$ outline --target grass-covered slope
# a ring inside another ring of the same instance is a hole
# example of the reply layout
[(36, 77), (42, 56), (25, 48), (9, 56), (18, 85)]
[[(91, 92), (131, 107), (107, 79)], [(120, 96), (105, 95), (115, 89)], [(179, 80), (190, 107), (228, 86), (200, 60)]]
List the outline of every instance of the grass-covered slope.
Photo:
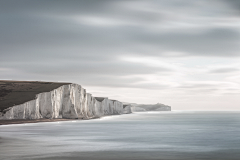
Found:
[(48, 92), (57, 88), (63, 85), (69, 84), (71, 83), (63, 83), (49, 82), (29, 81), (12, 81), (0, 80), (0, 112), (4, 111), (3, 110), (13, 106), (16, 105), (22, 104), (28, 101), (35, 99), (36, 95), (43, 92)]

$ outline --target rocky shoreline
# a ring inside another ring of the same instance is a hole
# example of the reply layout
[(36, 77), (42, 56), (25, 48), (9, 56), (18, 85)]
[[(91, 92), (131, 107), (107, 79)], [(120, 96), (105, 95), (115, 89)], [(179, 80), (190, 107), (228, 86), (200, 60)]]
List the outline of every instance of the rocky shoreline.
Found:
[(17, 124), (32, 123), (48, 122), (52, 122), (67, 121), (72, 121), (75, 119), (38, 119), (34, 120), (24, 119), (15, 119), (11, 120), (0, 120), (0, 125), (6, 125)]

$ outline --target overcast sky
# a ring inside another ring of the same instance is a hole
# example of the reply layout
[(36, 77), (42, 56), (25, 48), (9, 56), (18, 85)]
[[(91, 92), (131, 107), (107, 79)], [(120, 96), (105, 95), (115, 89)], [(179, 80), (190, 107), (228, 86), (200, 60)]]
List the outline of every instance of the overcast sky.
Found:
[(53, 0), (0, 0), (0, 79), (53, 81), (78, 83), (95, 96), (105, 96), (125, 102), (148, 103), (162, 103), (172, 106), (172, 110), (240, 110), (240, 0), (208, 0), (204, 1), (186, 0), (150, 0), (146, 1), (102, 0), (71, 1)]

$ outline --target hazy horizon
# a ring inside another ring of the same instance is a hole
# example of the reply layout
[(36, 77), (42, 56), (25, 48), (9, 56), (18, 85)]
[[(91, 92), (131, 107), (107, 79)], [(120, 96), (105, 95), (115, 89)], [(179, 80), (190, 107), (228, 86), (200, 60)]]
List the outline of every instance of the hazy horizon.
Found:
[(0, 1), (0, 27), (1, 31), (0, 42), (0, 70), (1, 80), (51, 81), (56, 82), (70, 82), (79, 84), (94, 96), (107, 97), (125, 102), (144, 104), (152, 104), (161, 103), (171, 106), (173, 110), (240, 110), (240, 22), (240, 1), (233, 0), (205, 1), (169, 0), (129, 1), (111, 1), (107, 0), (97, 1), (67, 1), (57, 0), (49, 1), (45, 0), (39, 1), (24, 0), (20, 1), (14, 0)]

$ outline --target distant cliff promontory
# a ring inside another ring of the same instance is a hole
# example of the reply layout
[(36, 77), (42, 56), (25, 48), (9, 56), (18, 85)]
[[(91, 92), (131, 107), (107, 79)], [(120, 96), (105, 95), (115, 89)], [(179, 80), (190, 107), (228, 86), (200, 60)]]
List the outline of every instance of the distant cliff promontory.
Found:
[(132, 103), (128, 104), (131, 106), (131, 111), (134, 112), (138, 112), (153, 111), (171, 111), (171, 107), (170, 106), (159, 103), (155, 104), (141, 104)]

